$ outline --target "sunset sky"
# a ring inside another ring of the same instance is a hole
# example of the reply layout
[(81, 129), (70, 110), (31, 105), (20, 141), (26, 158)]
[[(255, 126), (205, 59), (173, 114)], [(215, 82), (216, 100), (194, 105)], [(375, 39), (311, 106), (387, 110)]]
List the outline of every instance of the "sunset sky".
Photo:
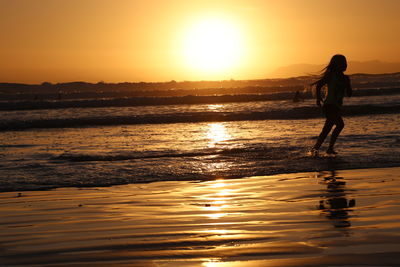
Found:
[(78, 81), (133, 82), (144, 81), (246, 79), (268, 78), (269, 73), (282, 66), (301, 63), (325, 64), (334, 53), (342, 53), (351, 61), (380, 60), (390, 62), (400, 62), (400, 0), (337, 0), (333, 1), (315, 0), (150, 0), (0, 0), (0, 82), (24, 82), (28, 83)]

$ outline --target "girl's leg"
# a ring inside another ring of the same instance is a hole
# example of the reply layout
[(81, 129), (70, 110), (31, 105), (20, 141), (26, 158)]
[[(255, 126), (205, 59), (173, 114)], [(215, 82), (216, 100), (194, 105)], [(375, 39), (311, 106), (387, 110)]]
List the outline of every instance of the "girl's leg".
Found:
[(333, 148), (338, 137), (340, 133), (344, 127), (344, 123), (342, 118), (339, 114), (335, 119), (334, 123), (336, 126), (333, 131), (331, 136), (328, 150), (333, 151)]
[[(313, 148), (313, 149), (318, 150), (321, 146), (327, 136), (331, 130), (334, 124), (334, 122), (328, 118), (327, 118), (325, 122), (324, 126), (318, 138), (316, 143)], [(340, 134), (340, 131), (339, 132)]]

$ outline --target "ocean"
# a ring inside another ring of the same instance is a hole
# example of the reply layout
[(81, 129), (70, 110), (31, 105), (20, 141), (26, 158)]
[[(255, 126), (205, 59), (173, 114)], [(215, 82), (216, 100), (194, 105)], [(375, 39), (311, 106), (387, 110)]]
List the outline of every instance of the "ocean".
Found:
[[(36, 190), (63, 187), (86, 187), (148, 182), (190, 180), (199, 181), (223, 178), (238, 178), (295, 172), (400, 166), (400, 87), (383, 88), (355, 89), (353, 98), (346, 98), (343, 110), (345, 127), (336, 144), (337, 156), (329, 157), (322, 152), (319, 157), (310, 157), (307, 152), (313, 144), (324, 123), (324, 117), (312, 98), (293, 103), (291, 94), (275, 98), (268, 98), (258, 95), (223, 96), (205, 103), (204, 96), (190, 96), (190, 101), (156, 102), (162, 98), (152, 97), (153, 104), (129, 104), (132, 99), (106, 101), (102, 99), (50, 101), (39, 107), (22, 101), (9, 100), (0, 102), (0, 191)], [(326, 149), (326, 141), (321, 151)]]

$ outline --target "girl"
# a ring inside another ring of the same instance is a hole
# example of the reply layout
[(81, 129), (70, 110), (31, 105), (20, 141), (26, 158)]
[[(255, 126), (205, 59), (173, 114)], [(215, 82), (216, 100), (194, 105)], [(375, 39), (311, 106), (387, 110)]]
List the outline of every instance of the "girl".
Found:
[(329, 146), (326, 152), (328, 154), (337, 154), (334, 149), (334, 146), (337, 138), (344, 127), (344, 123), (341, 114), (341, 108), (345, 94), (350, 97), (353, 94), (349, 77), (343, 73), (347, 68), (347, 63), (346, 58), (342, 55), (337, 54), (332, 57), (328, 65), (324, 70), (320, 78), (311, 85), (316, 85), (316, 98), (317, 96), (316, 104), (320, 107), (322, 102), (321, 89), (326, 83), (328, 90), (327, 95), (323, 103), (322, 109), (325, 116), (326, 116), (326, 120), (322, 130), (316, 142), (311, 151), (313, 155), (319, 154), (317, 153), (322, 144), (334, 125), (336, 125), (331, 135)]

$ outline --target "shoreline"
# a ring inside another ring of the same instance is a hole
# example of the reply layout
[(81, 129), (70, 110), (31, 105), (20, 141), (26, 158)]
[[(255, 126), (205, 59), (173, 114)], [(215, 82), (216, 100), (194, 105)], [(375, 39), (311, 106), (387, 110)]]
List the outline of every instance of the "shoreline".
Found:
[[(220, 179), (233, 180), (237, 180), (251, 178), (254, 176), (230, 176), (228, 177), (220, 176), (218, 177), (203, 177), (200, 179), (191, 178), (187, 179), (165, 180), (151, 180), (131, 182), (118, 184), (102, 185), (92, 185), (90, 184), (79, 186), (74, 185), (60, 186), (57, 185), (39, 188), (28, 188), (28, 187), (19, 189), (11, 190), (0, 191), (0, 194), (5, 193), (17, 193), (43, 191), (49, 191), (61, 189), (74, 189), (78, 190), (98, 188), (111, 188), (117, 186), (141, 185), (146, 184), (168, 182), (209, 182), (214, 181)], [(344, 166), (338, 166), (336, 163), (331, 166), (326, 166), (319, 170), (303, 170), (281, 171), (273, 172), (265, 174), (258, 175), (254, 175), (255, 177), (264, 176), (290, 175), (295, 174), (310, 173), (330, 171), (334, 169), (335, 171), (358, 170), (379, 169), (396, 168), (400, 168), (400, 167), (397, 163), (393, 163), (385, 166), (373, 166), (364, 167), (356, 166), (352, 168), (346, 165)], [(318, 160), (335, 159), (336, 157), (322, 155), (314, 159)]]
[(180, 266), (304, 266), (328, 266), (363, 265), (367, 262), (379, 266), (394, 266), (400, 264), (400, 222), (400, 190), (399, 167), (307, 172), (249, 177), (245, 179), (221, 179), (209, 181), (169, 181), (90, 188), (60, 188), (49, 190), (0, 192), (0, 243), (0, 257), (5, 265), (75, 265), (90, 264), (98, 266), (128, 265), (133, 266), (172, 266), (179, 262)]

